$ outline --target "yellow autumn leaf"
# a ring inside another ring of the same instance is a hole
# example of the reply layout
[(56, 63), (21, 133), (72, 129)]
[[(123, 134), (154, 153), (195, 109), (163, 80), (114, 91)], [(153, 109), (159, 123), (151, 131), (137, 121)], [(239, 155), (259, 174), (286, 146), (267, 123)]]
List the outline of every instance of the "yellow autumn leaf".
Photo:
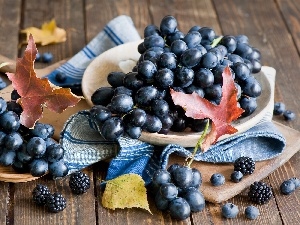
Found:
[(29, 27), (20, 31), (21, 33), (25, 33), (26, 35), (26, 44), (27, 42), (30, 34), (32, 34), (36, 43), (38, 43), (42, 45), (47, 45), (53, 43), (58, 43), (66, 41), (66, 31), (63, 29), (56, 26), (56, 22), (53, 18), (51, 21), (47, 23), (47, 22), (42, 25), (41, 29), (34, 27)]
[(122, 209), (127, 208), (131, 208), (135, 207), (144, 209), (151, 213), (147, 199), (147, 195), (145, 185), (143, 179), (139, 175), (131, 173), (133, 174), (128, 174), (122, 175), (114, 179), (107, 181), (105, 190), (102, 199), (102, 205), (107, 208), (112, 209), (120, 208)]

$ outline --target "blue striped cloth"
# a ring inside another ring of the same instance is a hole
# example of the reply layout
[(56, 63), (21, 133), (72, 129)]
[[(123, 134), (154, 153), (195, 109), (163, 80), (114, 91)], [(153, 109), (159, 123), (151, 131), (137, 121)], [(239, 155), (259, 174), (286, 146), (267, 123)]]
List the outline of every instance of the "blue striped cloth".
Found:
[[(69, 61), (50, 73), (46, 76), (50, 82), (58, 86), (64, 87), (81, 86), (82, 77), (85, 70), (92, 60), (99, 55), (105, 51), (111, 48), (124, 43), (132, 41), (140, 40), (141, 38), (136, 29), (130, 17), (123, 15), (121, 15), (108, 22), (101, 32), (88, 43), (82, 50), (72, 57)], [(66, 75), (66, 80), (63, 82), (59, 82), (56, 78), (57, 73), (62, 73)]]
[[(175, 153), (180, 155), (185, 158), (191, 154), (192, 149), (182, 147), (178, 145), (154, 146), (148, 143), (138, 140), (123, 136), (116, 142), (110, 142), (103, 139), (100, 134), (97, 126), (91, 122), (89, 112), (87, 111), (80, 111), (70, 117), (65, 124), (61, 134), (60, 142), (65, 150), (65, 154), (64, 159), (69, 168), (69, 173), (82, 169), (102, 160), (111, 159), (107, 174), (106, 180), (112, 179), (124, 174), (131, 173), (135, 173), (142, 176), (146, 184), (150, 183), (153, 172), (159, 168), (166, 168), (171, 154)], [(276, 128), (272, 122), (273, 102), (268, 105), (265, 115), (257, 125), (242, 133), (223, 140), (210, 147), (208, 151), (204, 153), (199, 151), (196, 155), (195, 160), (216, 163), (232, 162), (240, 156), (247, 156), (252, 157), (255, 161), (259, 161), (273, 158), (281, 154), (285, 146), (285, 139)], [(95, 56), (112, 47), (130, 41), (140, 40), (140, 38), (130, 18), (126, 16), (121, 16), (114, 19), (106, 25), (104, 29), (81, 51), (77, 54), (69, 61), (53, 72), (48, 77), (51, 82), (59, 86), (69, 86), (80, 84), (82, 75), (85, 69)], [(274, 96), (275, 69), (266, 69), (265, 73), (271, 86), (272, 100)], [(68, 78), (64, 85), (57, 83), (55, 79), (55, 74), (59, 71), (67, 73)]]

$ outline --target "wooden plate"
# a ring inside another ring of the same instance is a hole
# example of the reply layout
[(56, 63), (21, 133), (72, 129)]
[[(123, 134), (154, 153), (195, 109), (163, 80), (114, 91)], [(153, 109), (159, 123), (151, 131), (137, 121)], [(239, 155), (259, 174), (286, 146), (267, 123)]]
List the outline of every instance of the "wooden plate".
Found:
[[(107, 76), (110, 72), (117, 71), (129, 72), (133, 68), (140, 56), (137, 50), (137, 46), (142, 41), (137, 41), (124, 44), (113, 48), (105, 52), (96, 58), (87, 68), (84, 74), (82, 82), (82, 89), (84, 97), (90, 106), (92, 106), (91, 97), (92, 95), (99, 87), (110, 86), (107, 81)], [(253, 114), (247, 117), (239, 119), (233, 122), (233, 126), (239, 131), (233, 135), (235, 135), (245, 131), (252, 127), (259, 122), (270, 109), (269, 107), (272, 103), (272, 96), (270, 83), (266, 77), (264, 69), (275, 74), (275, 70), (269, 67), (263, 67), (262, 72), (254, 75), (260, 83), (263, 89), (262, 94), (257, 100), (258, 107)], [(140, 140), (156, 145), (179, 144), (185, 147), (191, 147), (195, 146), (201, 134), (202, 133), (187, 131), (185, 132), (169, 132), (167, 135), (155, 133), (142, 132)], [(221, 140), (228, 137), (230, 135), (224, 135), (218, 139)]]

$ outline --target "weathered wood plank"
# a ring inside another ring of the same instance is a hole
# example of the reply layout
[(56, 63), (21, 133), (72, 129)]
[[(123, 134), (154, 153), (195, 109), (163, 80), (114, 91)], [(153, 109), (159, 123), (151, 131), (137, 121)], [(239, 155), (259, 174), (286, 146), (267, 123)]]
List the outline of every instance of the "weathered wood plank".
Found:
[(99, 33), (108, 22), (114, 18), (120, 15), (126, 15), (131, 17), (139, 33), (142, 37), (144, 27), (149, 23), (150, 17), (148, 11), (148, 4), (146, 0), (140, 1), (125, 0), (123, 1), (119, 0), (115, 1), (108, 1), (86, 0), (86, 32), (87, 40), (90, 40)]
[[(14, 224), (96, 224), (95, 204), (93, 178), (93, 174), (92, 170), (86, 170), (91, 179), (92, 185), (88, 192), (80, 196), (76, 196), (72, 194), (68, 185), (68, 177), (54, 181), (45, 177), (32, 182), (16, 184), (14, 186), (14, 197), (13, 220)], [(79, 0), (71, 1), (72, 0), (62, 1), (49, 1), (45, 0), (41, 1), (34, 0), (24, 1), (23, 18), (21, 28), (25, 28), (31, 26), (40, 27), (44, 22), (49, 21), (54, 18), (58, 26), (67, 30), (67, 41), (63, 43), (44, 46), (37, 45), (39, 52), (51, 52), (54, 57), (54, 62), (73, 56), (84, 47), (86, 43), (85, 38), (85, 33), (84, 8), (83, 1)], [(45, 208), (36, 206), (31, 199), (31, 192), (38, 182), (47, 185), (52, 192), (61, 192), (67, 201), (67, 208), (62, 212), (55, 214), (47, 212)], [(23, 53), (24, 46), (19, 54)], [(40, 67), (48, 65), (40, 65)]]
[[(61, 179), (53, 180), (48, 176), (39, 179), (34, 181), (23, 183), (15, 183), (14, 188), (14, 224), (30, 225), (39, 224), (63, 224), (67, 225), (72, 224), (96, 224), (95, 207), (94, 200), (95, 202), (93, 180), (93, 172), (89, 169), (87, 169), (83, 172), (87, 173), (91, 180), (91, 187), (84, 195), (74, 195), (71, 191), (68, 184), (69, 178), (67, 177)], [(67, 202), (67, 206), (66, 209), (58, 213), (49, 213), (45, 207), (38, 206), (33, 202), (31, 193), (37, 184), (47, 185), (51, 193), (58, 192), (64, 196)]]
[(300, 219), (300, 194), (299, 189), (289, 195), (285, 195), (281, 194), (280, 190), (280, 186), (283, 181), (295, 177), (300, 178), (300, 172), (298, 167), (300, 160), (299, 153), (298, 153), (282, 166), (269, 176), (273, 189), (276, 198), (276, 202), (281, 213), (282, 219), (285, 224), (295, 224), (299, 223)]
[[(37, 46), (39, 53), (50, 52), (54, 55), (53, 62), (56, 62), (73, 56), (84, 47), (86, 43), (85, 34), (84, 8), (83, 1), (79, 0), (71, 1), (70, 0), (61, 2), (61, 1), (42, 0), (42, 1), (31, 0), (25, 2), (24, 9), (24, 18), (22, 22), (22, 29), (32, 26), (38, 27), (39, 29), (44, 22), (49, 22), (51, 19), (55, 19), (57, 26), (62, 28), (66, 30), (67, 34), (67, 38), (66, 42), (44, 46), (38, 45)], [(36, 67), (44, 67), (48, 65), (39, 63)], [(23, 46), (21, 54), (25, 48)]]
[(11, 1), (0, 0), (1, 9), (0, 10), (0, 22), (1, 20), (0, 27), (1, 32), (0, 41), (0, 54), (1, 54), (7, 57), (15, 60), (17, 57), (18, 52), (17, 49), (19, 41), (19, 28), (21, 17), (21, 0)]
[(299, 1), (279, 0), (276, 1), (284, 19), (289, 30), (289, 32), (292, 37), (293, 41), (294, 41), (299, 53), (300, 53), (300, 6)]
[[(275, 101), (283, 101), (289, 109), (299, 113), (299, 106), (295, 98), (292, 98), (293, 94), (299, 92), (299, 84), (298, 73), (299, 57), (288, 29), (281, 17), (280, 13), (277, 9), (276, 3), (269, 1), (225, 1), (214, 0), (214, 2), (221, 26), (224, 34), (244, 34), (248, 36), (251, 44), (261, 50), (264, 65), (272, 66), (277, 70), (277, 74), (275, 96)], [(283, 166), (269, 176), (269, 182), (274, 189), (276, 204), (271, 202), (266, 206), (262, 206), (264, 210), (261, 216), (275, 223), (281, 224), (280, 215), (285, 224), (289, 224), (288, 218), (292, 221), (299, 219), (299, 215), (291, 215), (287, 209), (287, 204), (292, 211), (296, 211), (299, 200), (297, 197), (289, 198), (290, 203), (284, 203), (279, 201), (284, 197), (278, 192), (279, 183), (288, 178), (293, 172), (298, 170), (297, 164), (289, 162)], [(275, 120), (293, 127), (299, 130), (299, 121), (285, 122), (282, 117), (274, 117)], [(299, 152), (292, 159), (299, 162)], [(288, 171), (284, 176), (279, 174), (282, 169)], [(282, 214), (277, 216), (277, 206)], [(240, 198), (238, 196), (232, 200)]]
[(0, 223), (1, 225), (5, 225), (7, 221), (8, 219), (9, 221), (9, 213), (10, 205), (13, 204), (11, 199), (9, 197), (9, 184), (4, 182), (0, 182), (0, 213), (1, 211), (0, 218)]

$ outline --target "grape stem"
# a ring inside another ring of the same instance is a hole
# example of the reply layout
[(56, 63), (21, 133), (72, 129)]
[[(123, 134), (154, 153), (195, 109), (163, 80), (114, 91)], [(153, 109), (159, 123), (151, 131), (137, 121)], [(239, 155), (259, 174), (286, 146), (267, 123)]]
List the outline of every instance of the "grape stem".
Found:
[(200, 147), (201, 149), (201, 145), (204, 139), (207, 134), (207, 133), (209, 126), (209, 120), (207, 120), (207, 122), (203, 132), (197, 142), (196, 147), (195, 145), (194, 150), (190, 158), (191, 158), (189, 162), (187, 164), (188, 167), (190, 167), (198, 150)]
[(223, 37), (224, 36), (219, 36), (218, 38), (214, 39), (211, 45), (212, 47), (213, 48), (217, 46)]

